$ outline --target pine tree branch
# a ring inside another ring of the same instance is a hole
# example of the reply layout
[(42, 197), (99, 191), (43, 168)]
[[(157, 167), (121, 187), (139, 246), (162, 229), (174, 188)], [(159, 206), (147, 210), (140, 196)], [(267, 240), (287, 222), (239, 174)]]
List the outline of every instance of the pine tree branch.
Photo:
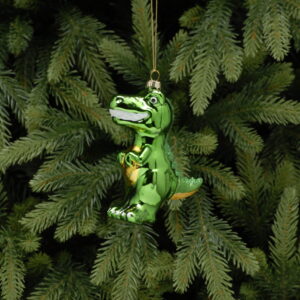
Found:
[(42, 202), (36, 205), (34, 209), (28, 213), (27, 212), (26, 216), (19, 222), (32, 232), (36, 233), (40, 233), (47, 228), (54, 224), (60, 219), (65, 216), (64, 210), (68, 207), (69, 204), (68, 199), (64, 199), (64, 201), (54, 201)]
[(202, 46), (202, 49), (197, 51), (198, 55), (195, 59), (195, 67), (192, 73), (192, 77), (190, 83), (190, 91), (191, 99), (193, 107), (193, 111), (195, 115), (199, 115), (203, 114), (209, 103), (208, 99), (210, 99), (213, 93), (216, 88), (218, 81), (218, 76), (220, 67), (218, 57), (213, 45), (208, 43)]
[[(239, 217), (235, 217), (235, 220), (240, 223), (249, 234), (249, 237), (257, 244), (264, 246), (267, 236), (269, 233), (270, 211), (269, 212), (271, 200), (268, 195), (268, 185), (266, 184), (267, 180), (265, 176), (265, 172), (261, 165), (261, 163), (254, 153), (239, 151), (237, 163), (238, 171), (245, 188), (245, 197), (239, 209), (241, 212)], [(246, 225), (251, 223), (251, 226)], [(268, 201), (264, 200), (268, 198)]]
[(296, 192), (295, 188), (286, 188), (283, 194), (276, 214), (274, 223), (272, 227), (273, 235), (270, 246), (271, 254), (272, 259), (275, 265), (280, 269), (286, 269), (289, 263), (290, 262), (295, 259), (295, 255), (297, 250), (296, 246), (297, 236), (297, 228), (299, 212), (299, 203)]
[(245, 151), (256, 152), (261, 152), (263, 145), (263, 141), (261, 137), (257, 133), (257, 132), (246, 123), (239, 120), (229, 119), (222, 122), (220, 127), (223, 132), (237, 148), (241, 149)]
[(233, 31), (230, 25), (229, 20), (228, 22), (224, 22), (222, 34), (219, 38), (219, 45), (221, 57), (221, 63), (222, 69), (226, 79), (230, 82), (234, 82), (238, 80), (242, 71), (243, 56), (243, 52), (242, 48), (238, 45), (237, 40), (237, 35)]
[(94, 209), (100, 209), (101, 205), (99, 201), (105, 196), (108, 189), (115, 181), (120, 180), (121, 175), (121, 171), (118, 164), (110, 165), (109, 173), (105, 171), (104, 167), (100, 161), (98, 168), (92, 168), (92, 173), (84, 176), (78, 176), (79, 181), (81, 184), (74, 187), (74, 186), (64, 189), (55, 196), (56, 200), (65, 198), (69, 199), (69, 203), (71, 203), (72, 199), (76, 198), (77, 200), (65, 210), (65, 215), (59, 222), (54, 237), (61, 241), (65, 241), (81, 230), (87, 223), (93, 215)]
[[(99, 201), (104, 197), (108, 189), (115, 181), (120, 179), (121, 171), (117, 163), (111, 164), (112, 158), (104, 158), (98, 162), (96, 166), (80, 163), (64, 163), (61, 169), (54, 170), (49, 174), (45, 174), (40, 178), (35, 179), (32, 184), (43, 190), (54, 190), (60, 188), (55, 194), (50, 197), (51, 201), (39, 203), (35, 209), (28, 213), (22, 220), (22, 224), (33, 232), (40, 232), (59, 221), (59, 228), (56, 233), (56, 237), (60, 240), (66, 240), (76, 233), (84, 223), (92, 214), (95, 208), (99, 209), (101, 205)], [(68, 228), (67, 232), (64, 228)]]
[(194, 170), (199, 173), (199, 175), (204, 177), (204, 181), (212, 185), (218, 191), (222, 194), (226, 195), (232, 199), (235, 200), (239, 199), (243, 196), (245, 191), (242, 182), (233, 173), (229, 168), (216, 161), (209, 160), (204, 158), (200, 159), (197, 159), (194, 166)]
[(11, 235), (13, 233), (7, 232), (2, 232), (5, 236), (6, 243), (3, 249), (3, 253), (1, 259), (1, 282), (2, 296), (4, 300), (16, 300), (20, 299), (23, 293), (24, 287), (24, 283), (25, 269), (22, 257), (20, 255), (14, 239)]
[(180, 174), (186, 175), (189, 173), (190, 167), (190, 161), (185, 146), (181, 141), (180, 134), (179, 136), (174, 134), (173, 134), (169, 136), (170, 149), (168, 145), (167, 148), (167, 153), (171, 160), (173, 168)]
[[(292, 186), (296, 186), (298, 183), (298, 179), (299, 173), (298, 175), (297, 165), (293, 162), (289, 160), (285, 159), (276, 165), (276, 169), (272, 174), (272, 192), (271, 197), (276, 199), (275, 205), (277, 210), (278, 202), (277, 200), (282, 196), (283, 191), (287, 188)], [(273, 212), (276, 210), (272, 210), (272, 218), (273, 216)]]
[(28, 103), (25, 112), (25, 122), (27, 129), (31, 132), (39, 128), (43, 120), (48, 114), (48, 106), (47, 108), (48, 100), (48, 87), (47, 82), (45, 78), (40, 78), (37, 82), (36, 86), (32, 89), (29, 95)]
[(183, 41), (179, 49), (178, 54), (175, 58), (174, 62), (172, 64), (170, 71), (170, 77), (171, 79), (176, 81), (177, 82), (190, 74), (192, 69), (194, 65), (194, 58), (196, 54), (196, 52), (199, 47), (199, 39), (201, 36), (201, 30), (199, 29), (197, 30), (193, 30), (190, 34), (190, 36), (186, 36), (186, 37)]
[(3, 25), (2, 23), (2, 25), (0, 28), (0, 69), (5, 69), (6, 61), (7, 63), (8, 53), (7, 40), (8, 26), (7, 24)]
[(96, 288), (89, 283), (88, 277), (86, 273), (82, 267), (65, 264), (57, 268), (50, 271), (45, 278), (36, 288), (31, 294), (28, 298), (28, 300), (39, 300), (68, 299), (76, 299), (81, 300), (92, 299), (100, 299), (95, 297)]
[(179, 30), (170, 41), (163, 50), (162, 54), (158, 62), (158, 67), (160, 71), (161, 76), (160, 76), (162, 83), (163, 87), (169, 83), (170, 75), (170, 66), (171, 66), (173, 62), (175, 57), (179, 54), (180, 49), (187, 39), (188, 38), (188, 34), (184, 31), (183, 30)]
[(283, 1), (283, 3), (284, 7), (285, 5), (286, 10), (289, 15), (290, 16), (294, 18), (299, 20), (300, 18), (300, 1), (298, 0), (287, 0)]
[(42, 155), (44, 152), (49, 153), (53, 152), (68, 141), (74, 139), (79, 138), (83, 138), (87, 136), (90, 137), (89, 129), (86, 123), (81, 121), (71, 121), (66, 124), (68, 124), (68, 128), (65, 127), (66, 123), (61, 125), (54, 129), (50, 128), (44, 128), (44, 130), (38, 130), (34, 131), (31, 135), (21, 138), (12, 144), (2, 149), (0, 153), (0, 158), (1, 166), (4, 170), (13, 164), (20, 164), (29, 161), (38, 156)]
[(8, 128), (10, 124), (10, 118), (7, 109), (3, 103), (5, 103), (5, 99), (2, 98), (4, 98), (3, 95), (2, 96), (0, 92), (0, 100), (2, 103), (2, 105), (0, 107), (0, 149), (4, 148), (4, 147), (8, 146), (11, 135), (9, 128)]
[(80, 13), (76, 10), (72, 10), (68, 12), (62, 11), (58, 17), (58, 21), (60, 24), (60, 33), (59, 40), (57, 40), (54, 47), (52, 51), (49, 67), (47, 73), (49, 82), (57, 83), (61, 78), (64, 75), (68, 72), (73, 65), (75, 61), (75, 55), (78, 39), (78, 33), (80, 30), (80, 25), (76, 20), (80, 19)]
[(256, 289), (255, 285), (247, 282), (243, 282), (240, 288), (239, 294), (241, 295), (241, 299), (254, 300), (255, 300), (259, 299), (260, 295), (259, 291)]
[(247, 0), (247, 7), (248, 10), (247, 14), (247, 18), (244, 22), (244, 29), (243, 27), (244, 33), (243, 37), (244, 43), (244, 47), (246, 56), (250, 56), (254, 57), (262, 47), (264, 42), (262, 26), (262, 18), (264, 14), (266, 7), (266, 3), (262, 1), (257, 0), (251, 1)]
[(8, 48), (10, 52), (17, 56), (27, 48), (29, 43), (32, 38), (33, 32), (33, 28), (29, 21), (27, 21), (18, 17), (16, 17), (10, 24), (10, 26), (8, 34)]
[(112, 230), (112, 234), (109, 236), (104, 248), (100, 248), (94, 267), (92, 274), (92, 282), (99, 285), (105, 282), (113, 273), (118, 272), (113, 282), (111, 297), (114, 299), (136, 299), (142, 278), (144, 277), (148, 278), (150, 274), (147, 274), (147, 266), (151, 260), (155, 259), (157, 254), (156, 243), (153, 237), (154, 233), (152, 229), (147, 225), (143, 225), (114, 223), (115, 226)]
[(152, 259), (151, 263), (146, 267), (146, 273), (149, 275), (144, 279), (146, 279), (146, 283), (148, 288), (150, 289), (161, 283), (162, 281), (171, 280), (172, 280), (173, 275), (174, 263), (174, 258), (169, 252), (165, 251), (160, 251), (156, 257)]
[(289, 20), (281, 1), (278, 0), (266, 1), (266, 10), (264, 15), (262, 19), (264, 37), (266, 45), (273, 57), (277, 60), (282, 60), (286, 55), (289, 51), (290, 47), (290, 36), (291, 38)]
[(268, 97), (263, 101), (259, 102), (258, 98), (255, 102), (251, 103), (254, 110), (249, 109), (248, 112), (249, 116), (248, 121), (256, 121), (260, 123), (265, 122), (271, 124), (280, 124), (285, 125), (289, 123), (294, 124), (300, 124), (300, 105), (297, 101), (281, 99), (279, 98)]
[(14, 5), (16, 8), (25, 9), (32, 9), (36, 8), (36, 5), (37, 7), (39, 1), (37, 0), (14, 0)]
[(198, 5), (195, 6), (185, 11), (181, 17), (179, 18), (179, 22), (181, 27), (185, 27), (190, 29), (194, 27), (200, 22), (202, 18), (204, 13), (204, 9)]
[(208, 227), (212, 235), (216, 238), (223, 249), (225, 255), (228, 259), (232, 259), (234, 264), (239, 267), (245, 272), (250, 275), (254, 275), (259, 269), (258, 264), (253, 254), (249, 250), (239, 236), (231, 230), (231, 228), (224, 220), (219, 220), (215, 217), (211, 217), (209, 221), (210, 221), (211, 226)]
[(112, 119), (107, 110), (101, 107), (97, 97), (89, 87), (88, 89), (86, 82), (77, 77), (73, 76), (65, 76), (61, 81), (61, 82), (55, 85), (51, 85), (50, 90), (57, 100), (63, 107), (66, 111), (70, 110), (78, 116), (84, 119), (88, 120), (92, 123), (97, 125), (103, 130), (113, 135), (117, 138), (122, 134), (122, 129), (118, 126), (113, 123)]
[(44, 275), (51, 269), (53, 265), (50, 256), (45, 253), (41, 252), (38, 252), (30, 256), (26, 265), (27, 271), (28, 271), (27, 275), (37, 277), (39, 278)]
[(236, 81), (241, 73), (242, 59), (242, 49), (236, 44), (235, 36), (229, 23), (232, 11), (228, 2), (221, 0), (212, 0), (209, 3), (202, 20), (192, 32), (192, 36), (183, 43), (176, 59), (173, 64), (171, 71), (171, 78), (177, 80), (183, 77), (192, 69), (190, 85), (190, 90), (191, 100), (193, 107), (194, 114), (199, 115), (203, 114), (216, 88), (218, 81), (218, 75), (222, 67), (226, 78), (231, 81)]
[(182, 139), (182, 144), (185, 145), (185, 149), (187, 149), (189, 153), (194, 154), (198, 154), (207, 155), (213, 153), (216, 148), (218, 144), (217, 137), (214, 131), (213, 131), (209, 129), (205, 129), (195, 133), (184, 131), (183, 130), (178, 134), (181, 134), (180, 138)]
[(100, 285), (107, 281), (114, 272), (118, 269), (119, 265), (118, 266), (120, 257), (124, 251), (125, 241), (121, 231), (118, 231), (114, 234), (110, 235), (106, 241), (102, 245), (98, 250), (97, 256), (94, 264), (91, 276), (92, 283), (96, 285)]
[(143, 262), (143, 256), (144, 252), (139, 244), (143, 238), (143, 228), (139, 228), (139, 225), (134, 225), (131, 229), (131, 234), (126, 244), (127, 248), (125, 253), (123, 253), (119, 259), (119, 273), (117, 277), (114, 281), (111, 295), (113, 299), (119, 300), (136, 299), (140, 282), (145, 266)]
[(245, 187), (246, 191), (247, 197), (252, 197), (259, 198), (263, 195), (263, 191), (265, 187), (264, 182), (264, 171), (258, 158), (254, 153), (250, 153), (245, 151), (237, 151), (237, 166), (240, 177)]
[(148, 73), (149, 71), (144, 63), (145, 62), (141, 63), (131, 49), (127, 46), (125, 42), (120, 39), (112, 39), (104, 38), (99, 46), (104, 56), (106, 61), (119, 73), (123, 75), (125, 80), (141, 88), (145, 86), (145, 83), (148, 78)]
[(291, 85), (295, 77), (294, 71), (292, 65), (289, 63), (272, 63), (274, 64), (266, 65), (262, 66), (255, 71), (251, 71), (251, 77), (246, 75), (246, 78), (241, 78), (242, 83), (244, 83), (242, 90), (243, 93), (249, 94), (254, 93), (257, 95), (278, 95)]
[(103, 158), (98, 161), (97, 165), (93, 165), (81, 162), (78, 159), (74, 162), (65, 162), (61, 163), (59, 168), (50, 170), (46, 170), (42, 173), (37, 173), (30, 183), (35, 192), (46, 192), (55, 191), (60, 189), (74, 184), (74, 182), (81, 182), (83, 178), (87, 178), (83, 181), (89, 182), (92, 184), (96, 184), (97, 178), (103, 177), (103, 186), (112, 179), (117, 180), (121, 177), (121, 169), (115, 159), (115, 154)]
[(181, 292), (181, 293), (185, 292), (198, 273), (198, 258), (197, 251), (199, 251), (199, 234), (196, 230), (190, 229), (189, 231), (185, 229), (183, 236), (177, 249), (176, 257), (175, 261), (174, 278), (174, 284), (175, 290)]
[[(116, 93), (115, 85), (110, 75), (106, 69), (104, 63), (95, 43), (90, 40), (86, 38), (87, 39), (80, 39), (79, 44), (78, 67), (83, 71), (84, 77), (87, 81), (91, 83), (91, 87), (96, 91), (99, 96), (103, 101), (101, 102), (107, 103)], [(102, 45), (103, 41), (98, 42)]]
[(38, 47), (33, 40), (28, 46), (24, 52), (16, 58), (15, 64), (15, 68), (16, 78), (20, 85), (24, 87), (28, 92), (32, 89), (34, 81), (34, 79), (36, 75), (36, 58), (38, 54)]
[(4, 96), (5, 101), (9, 104), (18, 118), (21, 122), (24, 122), (24, 113), (26, 105), (26, 101), (28, 97), (27, 93), (12, 76), (15, 73), (8, 71), (4, 71), (0, 70), (0, 92), (3, 96), (1, 98)]
[(237, 119), (239, 118), (245, 121), (254, 122), (285, 125), (289, 123), (294, 124), (300, 124), (300, 105), (298, 102), (291, 100), (287, 100), (274, 96), (266, 96), (246, 95), (243, 93), (236, 93), (229, 96), (227, 100), (210, 107), (205, 116), (205, 120), (210, 120), (209, 123), (213, 124), (222, 120)]
[(176, 290), (184, 292), (192, 278), (193, 278), (200, 269), (205, 278), (209, 295), (214, 299), (233, 299), (231, 289), (230, 276), (228, 275), (229, 269), (222, 253), (219, 248), (218, 240), (213, 237), (209, 227), (210, 206), (205, 198), (201, 202), (194, 197), (192, 200), (190, 213), (191, 222), (184, 235), (175, 264), (174, 278)]
[(187, 215), (186, 214), (183, 208), (179, 207), (176, 209), (171, 209), (169, 206), (167, 212), (166, 210), (166, 215), (165, 222), (168, 233), (173, 242), (177, 245), (183, 236), (184, 230), (186, 226)]
[(7, 216), (7, 212), (8, 196), (1, 178), (0, 185), (0, 218), (1, 224), (3, 221), (1, 220)]
[(40, 242), (41, 238), (34, 234), (30, 233), (24, 233), (20, 238), (18, 244), (22, 250), (28, 253), (34, 252), (38, 250), (40, 246)]
[[(135, 41), (135, 45), (137, 50), (138, 55), (144, 62), (148, 71), (152, 69), (152, 41), (150, 12), (150, 6), (148, 0), (132, 0), (131, 4), (132, 6), (132, 24), (134, 32), (135, 33), (133, 37)], [(159, 52), (157, 48), (157, 53)]]
[(291, 19), (291, 31), (294, 41), (294, 46), (297, 52), (298, 51), (299, 53), (300, 49), (300, 21), (298, 20)]

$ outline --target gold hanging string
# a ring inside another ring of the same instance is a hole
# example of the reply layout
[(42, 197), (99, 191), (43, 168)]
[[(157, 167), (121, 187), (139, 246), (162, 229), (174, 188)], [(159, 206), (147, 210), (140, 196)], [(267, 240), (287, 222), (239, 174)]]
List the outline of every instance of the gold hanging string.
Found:
[[(155, 0), (155, 8), (154, 5), (154, 0), (151, 0), (151, 22), (152, 42), (152, 69), (150, 72), (150, 80), (159, 80), (160, 74), (158, 70), (157, 69), (157, 45), (158, 35), (157, 31), (158, 21), (158, 0)], [(155, 75), (156, 79), (153, 78)], [(155, 14), (154, 12), (155, 10)]]

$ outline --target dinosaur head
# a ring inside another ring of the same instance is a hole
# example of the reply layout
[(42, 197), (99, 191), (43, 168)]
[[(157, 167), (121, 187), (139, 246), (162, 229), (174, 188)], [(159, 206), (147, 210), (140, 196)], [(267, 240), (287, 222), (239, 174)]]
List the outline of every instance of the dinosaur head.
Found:
[(132, 128), (140, 134), (145, 136), (154, 137), (169, 128), (171, 124), (172, 118), (171, 108), (169, 103), (162, 92), (155, 90), (151, 90), (145, 97), (117, 96), (113, 99), (110, 105), (110, 113), (116, 123), (125, 126)]

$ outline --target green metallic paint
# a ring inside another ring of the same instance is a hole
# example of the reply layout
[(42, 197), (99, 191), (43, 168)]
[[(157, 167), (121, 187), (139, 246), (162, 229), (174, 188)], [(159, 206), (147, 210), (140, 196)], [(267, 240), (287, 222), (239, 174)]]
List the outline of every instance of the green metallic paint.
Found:
[(113, 121), (120, 125), (132, 128), (135, 132), (135, 140), (131, 150), (124, 152), (118, 153), (118, 159), (124, 170), (124, 175), (126, 186), (126, 191), (124, 204), (120, 207), (111, 207), (108, 211), (108, 216), (136, 223), (154, 222), (157, 211), (164, 200), (169, 199), (178, 199), (187, 197), (193, 194), (198, 190), (202, 183), (202, 178), (197, 179), (181, 177), (172, 166), (170, 154), (170, 148), (167, 142), (167, 135), (172, 123), (172, 110), (169, 102), (161, 91), (153, 89), (149, 91), (145, 97), (116, 96), (112, 101), (110, 107), (110, 112), (113, 118)]

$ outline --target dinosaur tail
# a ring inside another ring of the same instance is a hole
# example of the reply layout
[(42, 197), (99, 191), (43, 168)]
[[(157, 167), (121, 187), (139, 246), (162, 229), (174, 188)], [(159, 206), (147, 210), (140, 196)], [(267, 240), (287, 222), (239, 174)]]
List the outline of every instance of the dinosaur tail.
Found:
[(203, 180), (202, 178), (195, 178), (179, 177), (178, 180), (177, 186), (175, 192), (171, 198), (169, 199), (174, 200), (176, 200), (186, 198), (196, 193), (202, 184)]

